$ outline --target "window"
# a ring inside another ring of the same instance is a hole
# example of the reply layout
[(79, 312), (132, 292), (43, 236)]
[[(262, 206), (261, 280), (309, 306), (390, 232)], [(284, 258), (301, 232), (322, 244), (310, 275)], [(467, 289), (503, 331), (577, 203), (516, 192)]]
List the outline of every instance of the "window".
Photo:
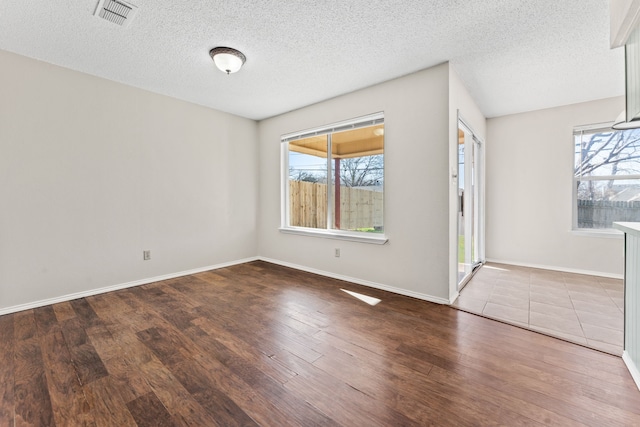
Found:
[(574, 229), (598, 229), (603, 230), (612, 229), (612, 223), (618, 221), (640, 221), (640, 129), (617, 130), (602, 125), (574, 129), (575, 160), (574, 165)]
[(372, 115), (288, 135), (282, 136), (283, 158), (283, 231), (307, 234), (320, 234), (324, 236), (379, 243), (385, 243), (383, 215), (384, 195), (384, 120), (382, 112)]

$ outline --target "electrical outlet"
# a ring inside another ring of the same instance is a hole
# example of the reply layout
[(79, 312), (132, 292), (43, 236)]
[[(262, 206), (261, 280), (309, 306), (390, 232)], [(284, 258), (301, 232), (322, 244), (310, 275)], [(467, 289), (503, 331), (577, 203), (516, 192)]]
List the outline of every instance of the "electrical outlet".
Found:
[(150, 250), (144, 250), (143, 253), (143, 260), (148, 260), (152, 259), (150, 257)]
[(340, 257), (340, 248), (335, 248), (335, 257)]

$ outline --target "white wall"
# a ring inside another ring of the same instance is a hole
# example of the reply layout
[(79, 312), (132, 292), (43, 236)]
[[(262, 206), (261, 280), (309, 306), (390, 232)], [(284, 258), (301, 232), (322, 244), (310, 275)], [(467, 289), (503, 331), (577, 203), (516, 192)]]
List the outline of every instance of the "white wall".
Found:
[[(448, 64), (443, 64), (432, 68), (263, 121), (259, 122), (260, 160), (260, 185), (259, 254), (266, 258), (361, 281), (432, 300), (447, 301), (449, 297), (449, 213), (449, 125)], [(385, 112), (385, 232), (390, 241), (384, 245), (351, 242), (322, 238), (279, 233), (281, 205), (280, 135), (372, 113), (379, 111)], [(341, 258), (334, 258), (334, 248), (341, 248)]]
[[(0, 50), (0, 230), (0, 313), (21, 305), (133, 281), (252, 257), (257, 254), (256, 212), (257, 204), (257, 123), (252, 121), (47, 64)], [(143, 249), (151, 250), (152, 260), (142, 261)]]
[(563, 270), (576, 270), (607, 275), (621, 275), (623, 267), (623, 244), (621, 239), (615, 238), (589, 237), (571, 232), (572, 222), (572, 198), (573, 144), (572, 134), (574, 126), (613, 121), (624, 108), (624, 99), (620, 97), (489, 119), (487, 127), (486, 173), (486, 254), (489, 259), (519, 264), (539, 266)]
[[(486, 119), (460, 79), (453, 67), (449, 66), (449, 163), (450, 175), (457, 171), (458, 163), (458, 115), (472, 128), (474, 135), (482, 141), (486, 142)], [(458, 266), (458, 186), (458, 179), (451, 179), (449, 187), (449, 262), (450, 280), (449, 285), (451, 302), (457, 297)], [(480, 165), (481, 175), (484, 169), (484, 163)], [(485, 157), (481, 156), (477, 161), (483, 162)], [(484, 225), (480, 225), (480, 233)], [(480, 245), (484, 244), (481, 238)]]

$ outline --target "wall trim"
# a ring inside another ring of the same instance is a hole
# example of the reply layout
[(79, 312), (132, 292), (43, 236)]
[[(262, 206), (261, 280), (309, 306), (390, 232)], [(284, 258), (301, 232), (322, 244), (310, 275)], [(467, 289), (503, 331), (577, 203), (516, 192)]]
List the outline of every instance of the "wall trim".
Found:
[(265, 257), (256, 256), (198, 268), (133, 281), (64, 295), (8, 307), (0, 308), (0, 315), (8, 314), (87, 297), (161, 281), (190, 275), (260, 260), (266, 262), (332, 278), (394, 293), (438, 304), (449, 305), (453, 302), (442, 298), (370, 281), (342, 275)]
[(450, 305), (454, 303), (460, 295), (459, 291), (456, 290), (451, 296), (450, 294), (450, 299), (448, 304)]
[(637, 367), (626, 350), (623, 353), (622, 358), (626, 365), (639, 390), (640, 390), (640, 371), (638, 365)]
[(439, 304), (449, 305), (451, 301), (429, 295), (408, 290), (352, 277), (333, 273), (287, 262), (265, 257), (258, 257), (259, 260), (278, 265), (323, 276), (369, 287), (390, 292), (401, 295), (407, 296), (426, 301)]
[(624, 278), (623, 274), (607, 273), (587, 270), (566, 268), (562, 267), (528, 263), (524, 263), (509, 261), (488, 258), (486, 262), (502, 264), (525, 267), (542, 269), (569, 273), (580, 274), (602, 277), (618, 279), (622, 279)]
[(152, 277), (90, 290), (60, 296), (8, 307), (0, 309), (0, 315), (8, 314), (58, 303), (114, 291), (133, 287), (156, 282), (218, 269), (259, 260), (258, 256), (213, 265), (159, 276)]

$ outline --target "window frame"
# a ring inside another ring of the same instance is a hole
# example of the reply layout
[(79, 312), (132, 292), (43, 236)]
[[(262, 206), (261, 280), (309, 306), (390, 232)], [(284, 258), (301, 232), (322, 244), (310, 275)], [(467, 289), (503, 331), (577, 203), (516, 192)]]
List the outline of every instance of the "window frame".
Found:
[[(387, 242), (386, 227), (383, 226), (383, 233), (372, 233), (334, 229), (329, 227), (323, 229), (307, 227), (291, 226), (290, 221), (289, 166), (289, 142), (313, 136), (328, 135), (328, 151), (327, 164), (330, 168), (332, 158), (330, 154), (331, 142), (331, 134), (352, 129), (362, 128), (384, 123), (384, 112), (375, 113), (296, 132), (281, 135), (281, 223), (279, 231), (283, 233), (367, 243), (383, 245)], [(328, 223), (332, 221), (333, 199), (327, 197)], [(386, 186), (383, 179), (383, 225), (385, 216), (385, 190)], [(328, 179), (327, 192), (331, 193), (331, 188), (334, 184)], [(383, 165), (383, 171), (387, 168)]]
[(576, 235), (590, 237), (613, 238), (622, 238), (625, 233), (613, 228), (580, 228), (578, 225), (578, 194), (577, 183), (581, 181), (602, 181), (614, 179), (622, 179), (629, 180), (638, 179), (640, 182), (640, 175), (631, 175), (623, 176), (607, 175), (592, 177), (576, 176), (575, 171), (576, 163), (575, 140), (576, 135), (587, 133), (599, 133), (596, 131), (611, 131), (618, 132), (622, 130), (612, 129), (614, 122), (607, 122), (603, 123), (599, 123), (574, 127), (572, 134), (572, 178), (571, 182), (572, 188), (572, 217), (571, 232)]

